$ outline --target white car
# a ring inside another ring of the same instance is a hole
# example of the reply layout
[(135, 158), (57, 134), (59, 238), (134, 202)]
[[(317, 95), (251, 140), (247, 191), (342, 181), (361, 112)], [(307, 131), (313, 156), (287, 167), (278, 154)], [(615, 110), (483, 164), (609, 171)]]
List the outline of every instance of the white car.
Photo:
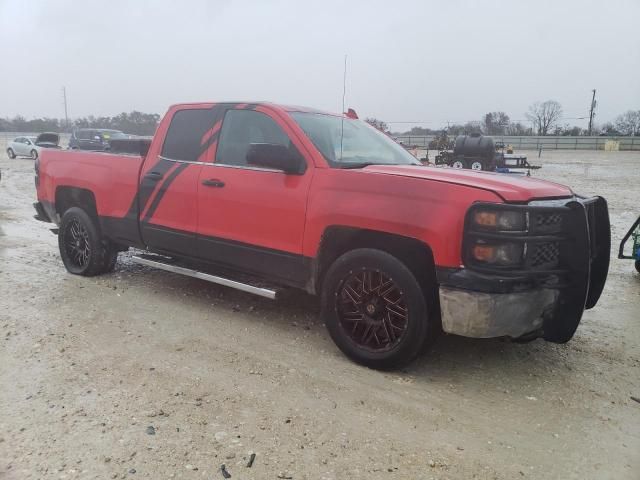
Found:
[(38, 158), (41, 148), (62, 148), (59, 146), (60, 136), (56, 133), (42, 133), (36, 137), (28, 136), (18, 137), (9, 143), (6, 151), (9, 158), (13, 159), (19, 156), (29, 157), (35, 160)]

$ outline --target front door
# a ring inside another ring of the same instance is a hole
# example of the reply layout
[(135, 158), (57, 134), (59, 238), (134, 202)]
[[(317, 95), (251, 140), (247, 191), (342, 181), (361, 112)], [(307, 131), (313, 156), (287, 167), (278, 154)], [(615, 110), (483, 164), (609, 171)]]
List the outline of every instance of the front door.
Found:
[(25, 156), (30, 154), (27, 143), (28, 141), (25, 137), (21, 137), (16, 140), (15, 145), (15, 151), (16, 155)]
[[(191, 106), (173, 112), (163, 145), (150, 150), (143, 166), (138, 196), (138, 210), (141, 233), (144, 243), (153, 250), (186, 256), (196, 256), (197, 203), (198, 181), (202, 165), (210, 156), (210, 135), (217, 115), (216, 110), (210, 106)], [(156, 135), (163, 135), (160, 129)]]
[(280, 280), (284, 283), (295, 286), (303, 286), (308, 277), (310, 262), (301, 255), (305, 221), (307, 195), (313, 170), (308, 166), (302, 175), (286, 174), (281, 171), (248, 165), (246, 157), (252, 143), (267, 143), (284, 145), (301, 153), (303, 148), (298, 140), (285, 132), (286, 127), (281, 120), (268, 114), (268, 110), (257, 111), (242, 106), (229, 106), (224, 115), (214, 163), (202, 166), (198, 186), (198, 250), (201, 257), (211, 261)]

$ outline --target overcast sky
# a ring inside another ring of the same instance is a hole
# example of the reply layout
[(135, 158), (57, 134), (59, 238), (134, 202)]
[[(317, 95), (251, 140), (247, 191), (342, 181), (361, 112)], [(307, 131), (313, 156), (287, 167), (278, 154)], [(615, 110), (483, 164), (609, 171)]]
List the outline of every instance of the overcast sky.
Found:
[[(594, 2), (582, 0), (528, 1), (291, 1), (172, 0), (140, 1), (0, 0), (0, 117), (17, 115), (64, 117), (61, 88), (66, 85), (70, 116), (111, 115), (130, 110), (164, 113), (169, 104), (188, 101), (261, 100), (310, 106), (331, 111), (341, 110), (344, 54), (348, 55), (346, 103), (362, 116), (374, 116), (388, 122), (413, 121), (435, 128), (448, 121), (460, 122), (479, 119), (488, 111), (503, 110), (514, 120), (523, 119), (528, 106), (536, 100), (554, 99), (562, 103), (567, 123), (585, 125), (587, 121), (568, 118), (587, 116), (592, 88), (597, 88), (597, 121), (602, 123), (627, 110), (640, 108), (640, 0)], [(391, 124), (394, 131), (407, 125)]]

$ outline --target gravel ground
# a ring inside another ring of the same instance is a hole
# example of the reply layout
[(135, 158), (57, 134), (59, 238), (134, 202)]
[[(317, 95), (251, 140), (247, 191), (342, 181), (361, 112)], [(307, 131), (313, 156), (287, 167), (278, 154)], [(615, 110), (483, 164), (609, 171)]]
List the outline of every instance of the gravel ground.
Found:
[[(447, 336), (404, 371), (382, 373), (355, 365), (340, 354), (319, 321), (317, 300), (302, 294), (286, 301), (272, 302), (204, 282), (134, 265), (123, 254), (114, 274), (84, 279), (67, 274), (58, 256), (56, 237), (32, 217), (34, 193), (32, 160), (11, 160), (1, 155), (0, 198), (0, 479), (150, 478), (222, 479), (222, 463), (234, 479), (406, 479), (518, 479), (638, 479), (640, 470), (640, 404), (629, 397), (640, 397), (640, 278), (630, 261), (613, 260), (607, 285), (598, 306), (585, 314), (574, 340), (563, 346), (538, 340), (525, 345)], [(639, 213), (640, 153), (612, 152), (544, 152), (536, 176), (572, 185), (579, 193), (604, 195), (609, 201), (614, 239), (618, 240)], [(252, 468), (246, 466), (251, 452), (256, 454)]]

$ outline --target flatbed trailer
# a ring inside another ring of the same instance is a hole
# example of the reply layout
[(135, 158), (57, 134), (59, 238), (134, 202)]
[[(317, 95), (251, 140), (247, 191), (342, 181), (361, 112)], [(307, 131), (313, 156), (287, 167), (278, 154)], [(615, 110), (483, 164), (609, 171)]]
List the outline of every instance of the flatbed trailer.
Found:
[(542, 168), (540, 165), (532, 165), (529, 163), (526, 155), (516, 154), (501, 153), (499, 152), (496, 156), (496, 165), (498, 168), (521, 169), (534, 170)]

